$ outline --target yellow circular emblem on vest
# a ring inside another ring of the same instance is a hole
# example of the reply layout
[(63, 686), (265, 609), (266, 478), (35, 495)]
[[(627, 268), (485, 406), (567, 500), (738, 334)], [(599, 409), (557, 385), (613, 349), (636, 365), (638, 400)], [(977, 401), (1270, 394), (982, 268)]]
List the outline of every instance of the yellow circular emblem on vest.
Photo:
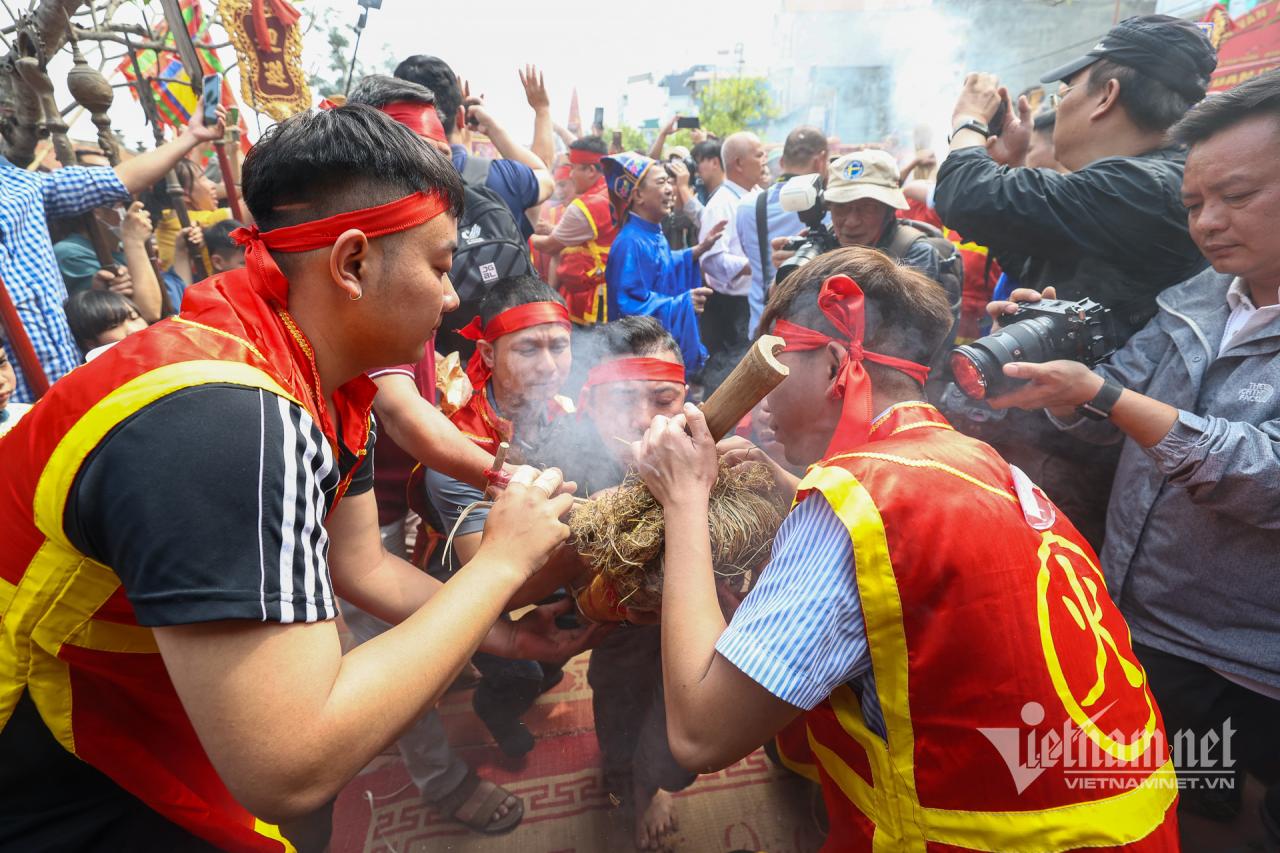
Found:
[[(1120, 639), (1127, 642), (1129, 633), (1124, 625), (1105, 624), (1102, 602), (1107, 593), (1101, 571), (1079, 545), (1045, 530), (1038, 552), (1037, 609), (1042, 648), (1049, 673), (1056, 692), (1073, 722), (1093, 742), (1111, 756), (1128, 764), (1144, 754), (1156, 731), (1155, 706), (1142, 667), (1119, 650), (1113, 627), (1121, 632)], [(1133, 690), (1141, 691), (1148, 713), (1140, 733), (1104, 732), (1095, 721), (1107, 708)], [(1091, 639), (1094, 646), (1093, 666), (1075, 667), (1069, 675), (1065, 670), (1058, 652), (1058, 641), (1087, 642)], [(1122, 739), (1131, 733), (1131, 741)]]

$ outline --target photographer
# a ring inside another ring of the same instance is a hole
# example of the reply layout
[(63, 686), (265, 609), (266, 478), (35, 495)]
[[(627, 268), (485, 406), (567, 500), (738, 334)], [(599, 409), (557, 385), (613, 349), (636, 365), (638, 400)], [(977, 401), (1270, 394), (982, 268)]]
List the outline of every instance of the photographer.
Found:
[[(909, 204), (900, 187), (898, 165), (890, 153), (877, 149), (866, 149), (847, 154), (832, 162), (828, 168), (825, 192), (822, 199), (830, 215), (831, 229), (839, 248), (866, 247), (878, 249), (890, 257), (921, 272), (944, 287), (953, 303), (953, 312), (958, 306), (963, 273), (961, 261), (953, 245), (935, 229), (923, 223), (897, 218), (896, 211), (908, 209)], [(773, 262), (781, 274), (784, 262), (797, 254), (786, 247), (787, 239), (774, 239)]]
[[(1211, 44), (1194, 24), (1166, 16), (1154, 15), (1127, 19), (1108, 32), (1090, 53), (1043, 76), (1044, 83), (1058, 83), (1053, 141), (1056, 158), (1070, 173), (1006, 165), (1023, 162), (1033, 129), (1022, 121), (995, 76), (971, 73), (954, 107), (949, 153), (938, 173), (935, 202), (943, 223), (993, 251), (1010, 277), (1036, 290), (1053, 284), (1063, 299), (1091, 298), (1109, 308), (1121, 342), (1141, 328), (1156, 313), (1155, 294), (1203, 270), (1204, 262), (1189, 236), (1180, 200), (1184, 153), (1164, 142), (1165, 132), (1202, 98), (1217, 60)], [(1076, 442), (1052, 434), (1039, 421), (1016, 415), (976, 428), (959, 418), (956, 425), (990, 441), (1048, 491), (1096, 546), (1101, 542), (1107, 496), (1115, 463), (1114, 457), (1080, 448)], [(989, 125), (1002, 114), (999, 130)]]
[[(1227, 719), (1237, 735), (1229, 750), (1249, 769), (1270, 758), (1272, 774), (1280, 740), (1274, 722), (1280, 718), (1280, 594), (1274, 571), (1280, 528), (1280, 348), (1280, 247), (1273, 238), (1280, 202), (1280, 74), (1274, 70), (1198, 106), (1172, 130), (1175, 139), (1190, 146), (1182, 190), (1192, 237), (1214, 267), (1159, 295), (1157, 316), (1094, 372), (1073, 361), (1007, 365), (1004, 373), (1030, 382), (995, 401), (998, 407), (1047, 408), (1061, 429), (1098, 443), (1123, 442), (1101, 555), (1109, 592), (1127, 619), (1169, 731), (1221, 732)], [(1280, 841), (1280, 788), (1273, 784), (1264, 804), (1264, 823)], [(1238, 783), (1230, 800), (1212, 803), (1216, 817), (1231, 817), (1240, 808)], [(990, 310), (997, 318), (1010, 309), (1009, 303), (993, 303)], [(1035, 291), (1020, 290), (1014, 300), (1038, 300)], [(1094, 410), (1094, 420), (1076, 413), (1087, 402)]]

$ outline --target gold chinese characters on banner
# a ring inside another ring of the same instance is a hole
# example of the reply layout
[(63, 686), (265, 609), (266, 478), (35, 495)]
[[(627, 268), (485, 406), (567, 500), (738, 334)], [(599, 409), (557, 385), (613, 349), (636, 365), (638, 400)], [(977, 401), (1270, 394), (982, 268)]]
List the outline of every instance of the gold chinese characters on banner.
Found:
[(278, 121), (311, 108), (311, 95), (301, 63), (302, 43), (298, 23), (299, 13), (285, 0), (221, 0), (219, 8), (224, 26), (230, 37), (241, 66), (241, 87), (244, 101), (260, 112), (267, 113)]

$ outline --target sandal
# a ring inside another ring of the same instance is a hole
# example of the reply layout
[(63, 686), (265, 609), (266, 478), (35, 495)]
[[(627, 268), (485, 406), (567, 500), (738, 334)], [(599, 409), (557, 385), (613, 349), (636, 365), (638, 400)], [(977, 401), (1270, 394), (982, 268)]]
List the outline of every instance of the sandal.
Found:
[[(436, 810), (474, 831), (487, 835), (499, 835), (512, 831), (521, 822), (524, 812), (524, 803), (505, 789), (478, 776), (472, 769), (460, 784), (453, 791), (432, 804)], [(508, 798), (515, 799), (516, 805), (500, 818), (493, 817), (497, 810)]]

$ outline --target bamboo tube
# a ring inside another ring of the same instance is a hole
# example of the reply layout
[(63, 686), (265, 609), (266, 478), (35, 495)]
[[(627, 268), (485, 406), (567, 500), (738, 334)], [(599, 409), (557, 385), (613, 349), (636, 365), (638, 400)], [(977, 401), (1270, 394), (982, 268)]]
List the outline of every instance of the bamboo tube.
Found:
[(713, 438), (718, 441), (734, 429), (741, 419), (788, 375), (789, 369), (777, 360), (776, 353), (785, 343), (780, 336), (764, 335), (755, 341), (744, 357), (719, 387), (701, 406)]

